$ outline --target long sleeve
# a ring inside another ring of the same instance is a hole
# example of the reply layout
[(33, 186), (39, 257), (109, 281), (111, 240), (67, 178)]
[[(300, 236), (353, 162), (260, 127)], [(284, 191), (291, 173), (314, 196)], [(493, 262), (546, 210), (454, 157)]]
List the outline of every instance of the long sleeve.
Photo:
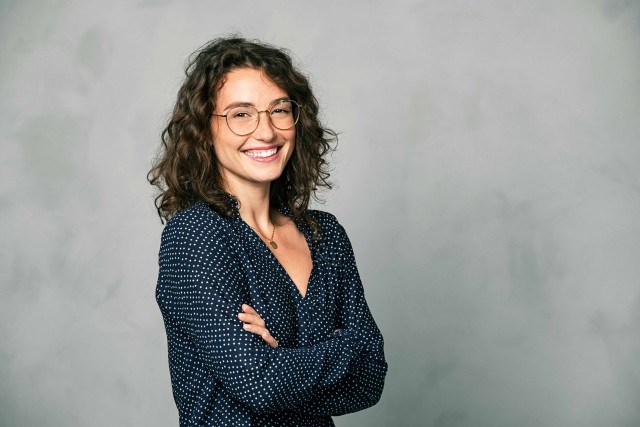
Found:
[[(227, 237), (229, 231), (221, 217), (209, 218), (206, 213), (191, 210), (188, 215), (177, 215), (165, 226), (160, 251), (160, 269), (156, 297), (164, 318), (168, 336), (170, 365), (175, 399), (181, 413), (193, 410), (192, 406), (202, 405), (198, 412), (206, 411), (207, 399), (196, 401), (190, 397), (212, 377), (237, 401), (251, 408), (252, 412), (275, 411), (296, 411), (313, 399), (339, 384), (354, 371), (358, 373), (368, 351), (363, 353), (361, 340), (353, 340), (348, 331), (329, 340), (307, 348), (270, 348), (257, 337), (243, 330), (237, 317), (241, 304), (249, 302), (243, 271), (233, 254), (235, 249)], [(187, 371), (186, 365), (192, 367), (195, 371)]]
[(351, 244), (344, 229), (336, 222), (336, 235), (331, 237), (339, 246), (341, 255), (338, 260), (340, 275), (339, 279), (343, 303), (339, 310), (339, 317), (342, 321), (341, 330), (337, 331), (336, 335), (347, 333), (363, 344), (362, 349), (356, 356), (355, 362), (351, 364), (347, 375), (337, 384), (327, 389), (318, 397), (300, 410), (313, 415), (339, 415), (358, 411), (374, 405), (379, 401), (384, 385), (387, 368), (383, 348), (383, 338), (372, 316), (364, 296), (364, 291), (357, 268)]

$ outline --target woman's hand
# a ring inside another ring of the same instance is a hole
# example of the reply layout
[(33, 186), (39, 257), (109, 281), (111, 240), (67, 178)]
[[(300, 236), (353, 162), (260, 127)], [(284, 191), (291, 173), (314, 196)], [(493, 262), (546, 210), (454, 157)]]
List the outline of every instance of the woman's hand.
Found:
[(269, 332), (264, 321), (260, 316), (253, 308), (246, 304), (242, 304), (242, 308), (243, 312), (238, 314), (238, 318), (244, 323), (243, 327), (245, 330), (260, 336), (267, 344), (274, 348), (278, 347), (278, 342)]

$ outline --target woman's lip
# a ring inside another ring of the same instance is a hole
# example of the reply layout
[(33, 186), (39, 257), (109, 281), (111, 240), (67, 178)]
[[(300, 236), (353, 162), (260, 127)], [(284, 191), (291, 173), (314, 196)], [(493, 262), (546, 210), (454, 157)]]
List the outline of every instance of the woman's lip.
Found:
[[(241, 151), (248, 157), (253, 160), (263, 162), (268, 162), (274, 159), (278, 156), (279, 151), (281, 147), (277, 146), (270, 147), (264, 147), (253, 149), (245, 150)], [(264, 155), (268, 153), (272, 154)]]
[(247, 148), (241, 150), (244, 152), (253, 151), (262, 151), (274, 149), (278, 149), (281, 147), (278, 145), (272, 145), (268, 146), (260, 146), (251, 148)]

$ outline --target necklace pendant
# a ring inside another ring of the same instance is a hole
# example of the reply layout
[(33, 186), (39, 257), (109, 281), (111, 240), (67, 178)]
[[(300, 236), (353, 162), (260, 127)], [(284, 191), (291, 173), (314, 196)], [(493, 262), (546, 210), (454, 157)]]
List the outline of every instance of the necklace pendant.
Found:
[(269, 244), (273, 249), (277, 249), (278, 247), (277, 243), (275, 241), (271, 240), (270, 239)]

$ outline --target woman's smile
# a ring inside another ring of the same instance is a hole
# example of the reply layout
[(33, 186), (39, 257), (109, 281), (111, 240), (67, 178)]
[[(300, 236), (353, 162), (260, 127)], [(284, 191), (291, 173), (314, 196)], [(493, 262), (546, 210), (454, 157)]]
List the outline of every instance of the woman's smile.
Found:
[(275, 159), (277, 154), (279, 150), (279, 147), (271, 147), (273, 148), (268, 148), (252, 149), (243, 151), (244, 154), (253, 159), (258, 161), (265, 162), (271, 161)]

